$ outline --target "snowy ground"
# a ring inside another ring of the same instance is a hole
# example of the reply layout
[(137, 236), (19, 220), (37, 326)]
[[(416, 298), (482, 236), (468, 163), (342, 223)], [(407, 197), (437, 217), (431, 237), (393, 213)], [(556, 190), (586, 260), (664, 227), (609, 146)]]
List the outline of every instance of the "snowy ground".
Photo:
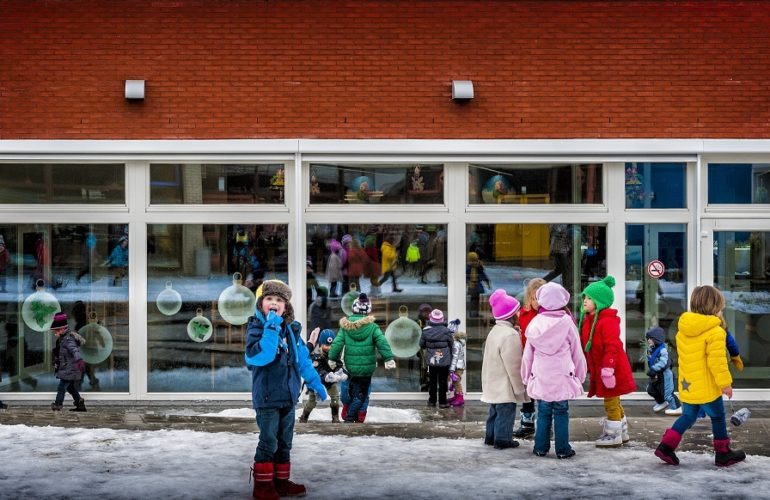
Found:
[[(360, 499), (401, 498), (418, 499), (513, 498), (615, 498), (638, 499), (661, 498), (724, 498), (739, 499), (768, 498), (770, 457), (750, 456), (746, 462), (723, 470), (714, 467), (712, 453), (680, 452), (681, 467), (667, 466), (654, 457), (651, 449), (638, 442), (617, 450), (597, 450), (592, 443), (572, 443), (578, 454), (571, 460), (556, 460), (552, 454), (542, 459), (531, 454), (532, 441), (524, 441), (519, 449), (497, 451), (475, 439), (406, 439), (391, 437), (355, 437), (297, 434), (292, 453), (294, 479), (309, 486), (309, 499)], [(249, 471), (258, 435), (187, 431), (136, 431), (0, 425), (3, 463), (0, 473), (0, 498), (85, 498), (114, 499), (154, 498), (173, 499), (250, 498)], [(416, 418), (406, 410), (389, 409), (390, 413), (371, 408), (368, 421), (413, 422)], [(253, 418), (253, 410), (231, 410), (213, 415), (223, 418)], [(325, 419), (328, 410), (320, 409), (312, 416)]]

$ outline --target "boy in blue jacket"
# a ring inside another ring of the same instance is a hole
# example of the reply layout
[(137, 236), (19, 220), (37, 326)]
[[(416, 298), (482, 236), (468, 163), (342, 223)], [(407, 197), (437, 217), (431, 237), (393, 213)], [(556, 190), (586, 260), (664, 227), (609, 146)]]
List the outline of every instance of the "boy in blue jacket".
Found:
[(309, 353), (301, 336), (301, 325), (294, 320), (293, 306), (289, 303), (293, 292), (286, 284), (277, 280), (266, 280), (262, 286), (262, 294), (257, 301), (255, 315), (249, 318), (245, 356), (246, 364), (252, 374), (252, 399), (260, 432), (252, 469), (254, 481), (253, 497), (257, 499), (277, 499), (283, 496), (301, 496), (306, 494), (306, 486), (290, 481), (290, 458), (295, 420), (295, 406), (299, 398), (302, 381), (324, 401), (327, 397), (326, 391), (310, 359)]

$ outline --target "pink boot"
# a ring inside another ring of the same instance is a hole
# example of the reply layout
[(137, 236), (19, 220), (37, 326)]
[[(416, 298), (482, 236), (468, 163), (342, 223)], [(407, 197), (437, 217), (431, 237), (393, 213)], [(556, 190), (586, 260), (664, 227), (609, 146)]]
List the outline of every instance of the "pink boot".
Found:
[(674, 452), (681, 440), (682, 435), (670, 427), (665, 432), (660, 443), (655, 451), (655, 455), (665, 462), (671, 465), (679, 465), (679, 459)]
[(464, 404), (464, 397), (462, 392), (458, 392), (452, 400), (450, 404), (455, 407), (463, 406)]

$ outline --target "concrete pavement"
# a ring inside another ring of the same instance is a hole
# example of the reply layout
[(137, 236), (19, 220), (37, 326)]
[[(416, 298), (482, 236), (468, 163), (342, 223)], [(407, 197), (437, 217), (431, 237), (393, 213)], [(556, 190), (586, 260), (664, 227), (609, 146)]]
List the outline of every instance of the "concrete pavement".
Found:
[[(248, 403), (176, 402), (131, 403), (99, 402), (88, 403), (88, 413), (61, 412), (51, 412), (49, 402), (13, 402), (8, 410), (0, 410), (0, 425), (23, 424), (33, 426), (52, 426), (141, 430), (186, 429), (207, 432), (254, 433), (258, 428), (253, 420), (202, 416), (198, 414), (220, 412), (226, 409), (247, 407)], [(471, 400), (462, 408), (440, 409), (426, 407), (422, 401), (372, 401), (372, 407), (415, 408), (422, 418), (420, 423), (389, 423), (333, 424), (329, 422), (313, 422), (296, 425), (296, 432), (329, 435), (368, 436), (391, 436), (407, 438), (432, 438), (437, 437), (482, 439), (488, 405)], [(744, 402), (734, 402), (734, 408), (749, 407), (753, 414), (747, 423), (739, 427), (728, 424), (728, 429), (736, 447), (741, 448), (748, 454), (770, 456), (770, 402)], [(654, 414), (651, 409), (652, 401), (623, 401), (628, 419), (632, 446), (644, 446), (654, 449), (665, 429), (671, 425), (675, 417)], [(581, 401), (570, 403), (570, 432), (572, 441), (592, 441), (598, 436), (600, 428), (599, 420), (604, 415), (601, 400)], [(711, 450), (711, 429), (709, 419), (701, 419), (686, 435), (680, 448), (684, 450)], [(324, 405), (314, 410), (328, 416), (329, 410)], [(526, 449), (531, 448), (531, 441), (523, 440), (522, 446)], [(732, 413), (728, 402), (727, 411)]]

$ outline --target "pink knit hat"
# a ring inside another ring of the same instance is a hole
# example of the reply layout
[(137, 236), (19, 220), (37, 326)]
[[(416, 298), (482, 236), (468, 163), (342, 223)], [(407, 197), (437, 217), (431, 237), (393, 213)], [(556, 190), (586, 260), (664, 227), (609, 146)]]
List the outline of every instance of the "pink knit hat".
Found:
[(441, 310), (437, 309), (433, 309), (430, 314), (429, 317), (429, 322), (435, 324), (440, 325), (438, 324), (443, 324), (444, 320), (444, 316)]
[(503, 320), (511, 317), (520, 309), (520, 304), (517, 299), (507, 294), (504, 289), (496, 289), (489, 298), (489, 302), (494, 318), (497, 320)]
[(541, 286), (536, 293), (536, 300), (539, 306), (546, 310), (559, 310), (566, 306), (569, 302), (570, 296), (569, 292), (557, 283), (550, 282)]

